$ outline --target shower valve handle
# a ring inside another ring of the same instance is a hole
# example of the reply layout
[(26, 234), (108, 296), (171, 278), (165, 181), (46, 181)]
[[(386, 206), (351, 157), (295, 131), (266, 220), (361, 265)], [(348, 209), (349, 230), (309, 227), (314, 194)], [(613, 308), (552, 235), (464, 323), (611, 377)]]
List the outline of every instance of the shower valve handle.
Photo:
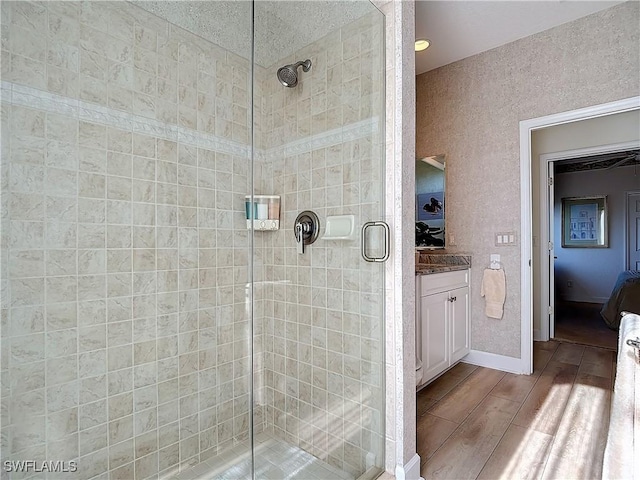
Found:
[(313, 211), (302, 211), (297, 217), (294, 224), (294, 231), (297, 250), (297, 254), (305, 254), (305, 245), (309, 245), (315, 242), (318, 237), (320, 226), (318, 217)]
[(297, 248), (297, 254), (304, 254), (304, 234), (311, 232), (311, 227), (310, 223), (303, 223), (299, 222), (295, 224), (295, 233)]

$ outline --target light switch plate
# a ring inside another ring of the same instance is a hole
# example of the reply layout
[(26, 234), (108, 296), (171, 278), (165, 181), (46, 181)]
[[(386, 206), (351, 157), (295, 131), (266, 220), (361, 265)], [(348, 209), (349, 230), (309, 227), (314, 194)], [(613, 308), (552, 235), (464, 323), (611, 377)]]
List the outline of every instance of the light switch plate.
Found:
[(516, 232), (512, 231), (507, 232), (497, 232), (495, 235), (495, 246), (513, 246), (517, 245), (517, 237)]

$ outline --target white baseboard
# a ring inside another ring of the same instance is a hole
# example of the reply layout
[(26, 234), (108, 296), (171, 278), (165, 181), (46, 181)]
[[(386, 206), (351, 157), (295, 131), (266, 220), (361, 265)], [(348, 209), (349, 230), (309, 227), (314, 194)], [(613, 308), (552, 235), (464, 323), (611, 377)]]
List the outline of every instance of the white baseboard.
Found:
[(542, 341), (542, 337), (541, 332), (539, 329), (534, 329), (533, 332), (533, 340), (536, 341)]
[(471, 352), (464, 357), (463, 356), (462, 362), (512, 373), (521, 374), (525, 373), (523, 367), (523, 363), (520, 358), (510, 357), (481, 351), (471, 350)]
[(578, 295), (564, 295), (560, 294), (562, 300), (567, 302), (590, 303), (594, 303), (603, 304), (608, 301), (609, 297), (586, 296)]
[(396, 480), (423, 480), (420, 474), (420, 457), (417, 453), (403, 466), (397, 466), (395, 473)]

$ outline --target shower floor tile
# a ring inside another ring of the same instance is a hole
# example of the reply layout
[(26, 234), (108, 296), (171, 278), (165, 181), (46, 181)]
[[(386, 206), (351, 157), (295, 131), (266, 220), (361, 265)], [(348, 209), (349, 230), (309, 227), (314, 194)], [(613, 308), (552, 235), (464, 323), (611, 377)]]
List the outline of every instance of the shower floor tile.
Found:
[[(256, 467), (255, 476), (256, 480), (354, 480), (353, 476), (339, 470), (297, 447), (292, 446), (281, 440), (262, 434), (256, 438), (255, 446), (256, 452)], [(251, 459), (249, 442), (245, 442), (180, 473), (171, 478), (171, 480), (242, 480), (251, 478)]]

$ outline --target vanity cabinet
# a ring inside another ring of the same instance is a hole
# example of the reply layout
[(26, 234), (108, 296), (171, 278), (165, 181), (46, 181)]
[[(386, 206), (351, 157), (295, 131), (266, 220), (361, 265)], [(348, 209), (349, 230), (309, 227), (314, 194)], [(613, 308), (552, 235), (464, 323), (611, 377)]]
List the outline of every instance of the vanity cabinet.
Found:
[(417, 302), (416, 315), (416, 360), (417, 386), (424, 385), (460, 361), (469, 351), (469, 270), (464, 270), (416, 276), (416, 298)]

